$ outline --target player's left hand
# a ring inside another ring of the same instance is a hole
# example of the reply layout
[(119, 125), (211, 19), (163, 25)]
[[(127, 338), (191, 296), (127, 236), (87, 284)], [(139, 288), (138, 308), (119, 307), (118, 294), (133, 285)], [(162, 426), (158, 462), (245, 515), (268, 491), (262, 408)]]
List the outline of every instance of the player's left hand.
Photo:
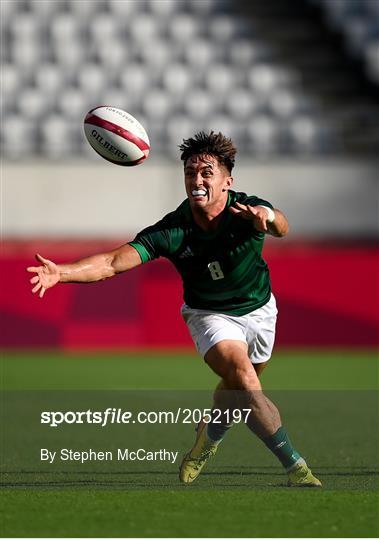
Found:
[(261, 206), (256, 206), (244, 205), (236, 201), (235, 207), (232, 206), (228, 209), (231, 213), (240, 217), (247, 220), (253, 221), (255, 227), (258, 231), (266, 233), (268, 230), (267, 221), (269, 216), (267, 210)]

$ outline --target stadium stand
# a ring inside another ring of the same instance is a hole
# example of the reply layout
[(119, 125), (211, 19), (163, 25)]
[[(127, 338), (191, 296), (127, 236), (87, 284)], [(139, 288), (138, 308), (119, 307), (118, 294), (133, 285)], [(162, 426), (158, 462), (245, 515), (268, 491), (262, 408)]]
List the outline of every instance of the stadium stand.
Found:
[[(262, 156), (309, 153), (319, 155), (342, 152), (373, 153), (376, 149), (376, 130), (377, 108), (372, 97), (362, 99), (352, 88), (365, 85), (364, 76), (379, 85), (379, 3), (375, 0), (303, 0), (268, 2), (257, 0), (248, 4), (223, 0), (100, 0), (93, 2), (70, 0), (49, 2), (42, 0), (1, 0), (2, 47), (1, 58), (3, 113), (1, 138), (4, 155), (10, 159), (25, 159), (36, 153), (53, 159), (76, 155), (88, 157), (81, 140), (81, 121), (88, 109), (105, 102), (126, 109), (145, 122), (154, 150), (168, 156), (182, 138), (201, 128), (223, 129), (236, 137), (240, 151)], [(347, 54), (364, 66), (361, 81), (354, 81), (355, 73), (324, 38), (330, 31), (343, 33)], [(34, 133), (34, 140), (18, 150), (11, 144), (23, 129), (23, 122), (26, 130)], [(363, 122), (366, 127), (364, 138), (356, 135)], [(318, 23), (311, 18), (319, 14)], [(73, 137), (72, 142), (67, 141), (68, 134)], [(49, 129), (55, 130), (49, 138)]]
[(371, 80), (377, 84), (379, 83), (379, 2), (376, 0), (335, 0), (331, 2), (327, 0), (313, 0), (313, 4), (318, 5), (324, 10), (326, 20), (331, 27), (344, 35), (346, 48), (351, 55), (360, 59), (364, 64), (367, 75)]

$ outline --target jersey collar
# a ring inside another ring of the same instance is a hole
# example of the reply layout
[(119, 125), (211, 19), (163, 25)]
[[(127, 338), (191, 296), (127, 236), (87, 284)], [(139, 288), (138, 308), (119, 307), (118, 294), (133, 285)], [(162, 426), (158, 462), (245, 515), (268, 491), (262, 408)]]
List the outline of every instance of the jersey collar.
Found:
[(236, 192), (232, 190), (228, 190), (228, 196), (227, 201), (224, 209), (222, 218), (221, 222), (219, 226), (216, 230), (209, 232), (205, 231), (198, 226), (194, 220), (188, 199), (184, 200), (183, 210), (186, 217), (189, 222), (192, 225), (199, 235), (205, 238), (211, 238), (215, 237), (224, 231), (225, 227), (230, 222), (231, 215), (228, 209), (231, 205), (233, 205), (236, 199)]

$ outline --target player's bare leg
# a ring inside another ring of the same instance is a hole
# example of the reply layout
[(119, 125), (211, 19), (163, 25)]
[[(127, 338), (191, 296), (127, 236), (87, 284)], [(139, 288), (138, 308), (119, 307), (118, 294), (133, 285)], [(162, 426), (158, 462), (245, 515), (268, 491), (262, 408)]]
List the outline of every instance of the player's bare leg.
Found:
[[(228, 389), (223, 379), (221, 379), (216, 388), (214, 393), (213, 406), (212, 410), (214, 413), (212, 420), (208, 423), (207, 428), (208, 436), (216, 442), (220, 442), (233, 424), (233, 411), (239, 409), (238, 396), (235, 390)], [(279, 424), (281, 423), (279, 412), (273, 403), (265, 396), (266, 401), (273, 415), (275, 415)], [(253, 364), (258, 379), (269, 362), (261, 362), (263, 363)]]
[(205, 356), (206, 361), (213, 371), (221, 377), (227, 389), (236, 391), (236, 395), (239, 407), (252, 410), (247, 420), (247, 425), (261, 438), (265, 438), (273, 434), (279, 429), (280, 425), (277, 410), (273, 404), (269, 404), (263, 392), (256, 370), (253, 366), (247, 352), (247, 345), (239, 341), (224, 340), (212, 347)]
[[(222, 410), (233, 410), (234, 407), (237, 406), (237, 398), (236, 393), (228, 389), (223, 379), (222, 378), (216, 387), (214, 394), (214, 403), (213, 407)], [(263, 362), (258, 364), (252, 364), (255, 370), (258, 377), (258, 379), (265, 368), (269, 362)]]
[[(208, 423), (201, 421), (197, 427), (197, 434), (194, 446), (186, 455), (183, 460), (180, 469), (180, 479), (185, 483), (192, 483), (197, 477), (210, 457), (214, 456), (220, 443), (233, 424), (233, 411), (238, 411), (242, 408), (249, 408), (240, 403), (241, 387), (234, 388), (228, 387), (227, 382), (222, 378), (215, 390), (212, 412), (212, 420)], [(267, 414), (271, 414), (275, 419), (280, 426), (280, 418), (276, 408), (266, 397), (262, 395), (264, 401), (267, 407)], [(250, 359), (248, 369), (256, 373), (255, 380), (263, 370), (267, 363), (257, 364), (253, 369)], [(242, 350), (243, 354), (246, 356), (246, 346), (241, 342), (232, 341), (234, 351), (236, 346)]]
[[(217, 412), (216, 416), (217, 422), (212, 421), (208, 424), (207, 429), (208, 435), (215, 441), (220, 442), (226, 433), (233, 424), (233, 411), (239, 408), (238, 396), (236, 391), (228, 389), (223, 379), (221, 379), (216, 388), (214, 394), (213, 410)], [(265, 398), (268, 406), (271, 411), (271, 414), (275, 416), (278, 424), (281, 425), (281, 420), (279, 412), (276, 407), (266, 395)], [(263, 363), (253, 364), (256, 373), (259, 378), (269, 362), (261, 362)], [(219, 414), (220, 411), (225, 414)]]
[[(280, 424), (281, 426), (281, 421), (280, 414), (277, 408), (266, 395), (265, 397), (266, 401), (268, 405), (271, 410), (272, 414), (277, 416), (277, 420)], [(257, 374), (257, 375), (259, 379), (263, 371), (267, 366), (269, 362), (263, 362), (261, 363), (253, 364), (253, 366)]]
[[(257, 371), (263, 371), (254, 369), (247, 354), (247, 346), (242, 342), (225, 340), (212, 347), (205, 356), (205, 360), (215, 373), (222, 378), (224, 387), (232, 392), (236, 397), (239, 409), (251, 409), (246, 424), (266, 445), (279, 459), (288, 473), (289, 477), (288, 486), (318, 487), (322, 484), (314, 477), (305, 462), (292, 446), (287, 434), (281, 423), (280, 415), (276, 407), (264, 394), (259, 380)], [(183, 460), (181, 471), (181, 479), (185, 482), (191, 482), (197, 477), (208, 458), (213, 455), (220, 441), (213, 441), (207, 435), (206, 425), (202, 425), (195, 445)], [(193, 463), (197, 464), (195, 475), (187, 474)], [(199, 458), (199, 463), (193, 461)]]
[[(246, 387), (239, 384), (233, 384), (224, 377), (222, 372), (213, 370), (222, 378), (214, 393), (214, 403), (212, 411), (212, 420), (207, 424), (201, 421), (197, 428), (197, 435), (194, 447), (185, 455), (180, 468), (180, 479), (185, 483), (190, 483), (195, 480), (210, 457), (214, 455), (220, 443), (232, 425), (233, 411), (250, 408), (249, 403), (241, 403), (241, 398), (246, 396), (246, 392), (240, 392)], [(246, 345), (241, 342), (233, 341), (224, 341), (223, 344), (232, 344), (231, 350), (227, 345), (224, 357), (228, 359), (239, 358), (246, 359), (246, 371), (248, 371), (253, 382), (249, 382), (249, 388), (253, 387), (257, 393), (256, 400), (260, 401), (261, 408), (265, 408), (265, 418), (274, 418), (275, 424), (269, 428), (268, 433), (275, 431), (276, 424), (280, 425), (276, 410), (272, 412), (272, 404), (267, 402), (266, 398), (262, 393), (256, 372), (247, 356)], [(209, 363), (208, 359), (210, 355), (207, 353), (205, 360)], [(216, 350), (217, 345), (210, 350)], [(258, 371), (263, 371), (263, 365)], [(218, 353), (215, 356), (217, 362)], [(220, 364), (225, 363), (221, 359)]]

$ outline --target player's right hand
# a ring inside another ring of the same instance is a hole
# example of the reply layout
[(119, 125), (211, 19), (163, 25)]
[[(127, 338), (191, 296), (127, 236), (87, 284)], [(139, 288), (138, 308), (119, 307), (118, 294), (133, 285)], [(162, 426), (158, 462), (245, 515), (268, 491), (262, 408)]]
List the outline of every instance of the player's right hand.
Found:
[(36, 253), (36, 260), (42, 264), (42, 266), (32, 266), (27, 268), (28, 273), (29, 272), (37, 274), (30, 279), (30, 283), (34, 286), (31, 293), (37, 293), (39, 290), (39, 296), (41, 299), (44, 295), (47, 289), (52, 287), (58, 283), (60, 279), (60, 274), (58, 266), (50, 260), (44, 258), (40, 255)]
[(268, 217), (268, 213), (266, 208), (262, 206), (257, 205), (257, 206), (246, 205), (242, 204), (237, 201), (234, 208), (233, 206), (229, 207), (229, 211), (233, 214), (246, 220), (253, 222), (255, 228), (260, 232), (267, 233), (268, 231), (267, 221)]

